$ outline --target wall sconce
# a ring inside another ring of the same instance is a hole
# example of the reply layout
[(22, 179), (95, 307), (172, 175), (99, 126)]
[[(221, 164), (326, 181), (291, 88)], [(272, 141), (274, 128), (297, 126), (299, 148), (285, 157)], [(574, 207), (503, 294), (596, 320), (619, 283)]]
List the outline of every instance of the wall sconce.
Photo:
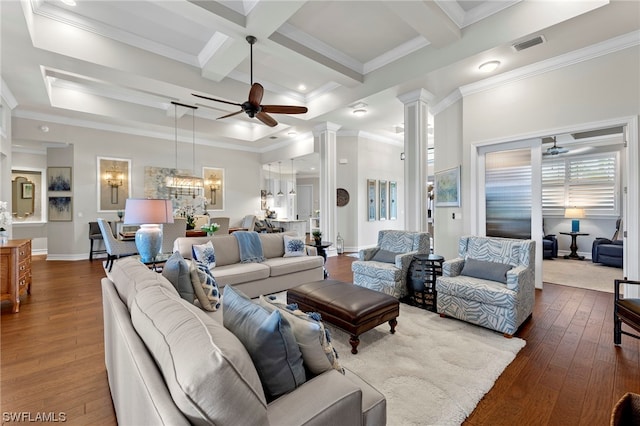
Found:
[(205, 185), (206, 187), (207, 185), (210, 190), (211, 200), (211, 204), (215, 205), (216, 203), (217, 205), (217, 192), (220, 190), (221, 186), (221, 180), (214, 174), (215, 175), (210, 175), (208, 179), (206, 180)]
[(110, 186), (111, 190), (111, 204), (118, 204), (118, 199), (119, 187), (123, 185), (124, 176), (116, 166), (112, 166), (111, 168), (106, 170), (105, 177), (106, 183)]

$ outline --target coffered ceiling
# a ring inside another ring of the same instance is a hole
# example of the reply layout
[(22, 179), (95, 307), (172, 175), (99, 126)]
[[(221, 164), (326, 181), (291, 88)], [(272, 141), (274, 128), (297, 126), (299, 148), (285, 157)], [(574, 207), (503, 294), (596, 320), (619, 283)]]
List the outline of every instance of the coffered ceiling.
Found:
[[(196, 106), (197, 143), (263, 152), (308, 136), (315, 126), (328, 121), (342, 125), (342, 129), (368, 132), (398, 143), (402, 142), (403, 107), (397, 96), (422, 88), (432, 95), (430, 105), (436, 105), (460, 87), (567, 54), (639, 31), (638, 3), (633, 1), (541, 1), (519, 0), (485, 1), (444, 0), (426, 1), (299, 1), (253, 0), (249, 1), (147, 0), (110, 1), (78, 0), (73, 7), (60, 0), (5, 0), (1, 2), (3, 94), (13, 100), (15, 117), (36, 119), (50, 127), (65, 123), (173, 139), (173, 101)], [(302, 115), (272, 115), (280, 124), (272, 129), (243, 114), (221, 120), (217, 119), (240, 108), (193, 97), (192, 92), (239, 103), (246, 101), (250, 86), (250, 63), (246, 35), (255, 35), (253, 78), (265, 87), (264, 104), (307, 105), (309, 112)], [(518, 53), (511, 45), (541, 35), (544, 43)], [(492, 59), (501, 62), (494, 74), (481, 73), (477, 66)], [(191, 118), (179, 107), (179, 126), (191, 130)], [(353, 115), (354, 105), (364, 106), (368, 113), (360, 117)]]

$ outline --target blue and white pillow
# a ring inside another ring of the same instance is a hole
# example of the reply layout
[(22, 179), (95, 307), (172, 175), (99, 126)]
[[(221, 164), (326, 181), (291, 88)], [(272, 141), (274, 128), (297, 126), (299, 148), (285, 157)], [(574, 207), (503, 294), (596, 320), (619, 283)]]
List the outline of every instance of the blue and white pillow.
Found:
[(192, 247), (192, 257), (193, 259), (203, 263), (210, 269), (213, 269), (216, 265), (216, 260), (214, 248), (210, 240), (206, 242), (208, 243), (198, 245), (194, 244)]
[(285, 252), (283, 257), (293, 257), (306, 256), (306, 250), (305, 243), (302, 239), (295, 237), (284, 235), (284, 248)]
[(189, 269), (191, 281), (195, 295), (202, 309), (209, 311), (215, 311), (220, 308), (220, 293), (215, 279), (207, 265), (196, 260), (191, 260)]

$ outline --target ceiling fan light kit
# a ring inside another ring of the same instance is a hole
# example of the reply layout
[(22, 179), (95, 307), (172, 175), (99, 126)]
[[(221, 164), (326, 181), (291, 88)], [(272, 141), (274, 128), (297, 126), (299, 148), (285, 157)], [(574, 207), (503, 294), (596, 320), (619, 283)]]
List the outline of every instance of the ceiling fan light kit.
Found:
[(268, 114), (304, 114), (309, 110), (303, 106), (279, 105), (261, 105), (264, 92), (263, 86), (259, 83), (253, 83), (253, 46), (257, 40), (256, 36), (248, 35), (246, 39), (250, 46), (250, 75), (251, 85), (248, 100), (243, 103), (237, 103), (210, 97), (193, 93), (192, 95), (200, 98), (232, 105), (239, 106), (240, 110), (217, 118), (222, 119), (234, 116), (243, 112), (250, 118), (256, 118), (264, 124), (270, 127), (275, 127), (279, 123)]

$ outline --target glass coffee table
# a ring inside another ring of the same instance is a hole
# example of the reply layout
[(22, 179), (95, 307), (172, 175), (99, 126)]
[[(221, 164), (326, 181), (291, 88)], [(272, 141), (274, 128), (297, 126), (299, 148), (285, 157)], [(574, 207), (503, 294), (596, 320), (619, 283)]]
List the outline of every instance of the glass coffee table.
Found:
[(147, 266), (152, 270), (157, 272), (161, 272), (166, 261), (171, 257), (172, 253), (159, 253), (153, 260), (147, 261), (143, 261), (140, 255), (133, 255), (132, 257), (138, 260)]

